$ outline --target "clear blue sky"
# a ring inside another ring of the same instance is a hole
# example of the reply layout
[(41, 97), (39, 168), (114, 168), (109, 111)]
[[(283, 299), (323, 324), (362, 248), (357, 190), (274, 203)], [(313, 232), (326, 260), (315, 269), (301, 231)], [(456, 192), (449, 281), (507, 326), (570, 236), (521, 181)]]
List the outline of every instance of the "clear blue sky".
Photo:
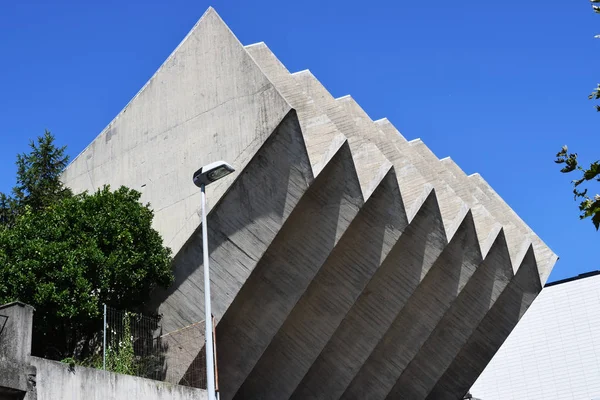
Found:
[(336, 97), (351, 94), (375, 120), (387, 116), (408, 139), (421, 138), (441, 158), (449, 155), (468, 173), (479, 172), (561, 258), (549, 280), (555, 280), (596, 269), (600, 236), (589, 221), (580, 221), (569, 183), (571, 177), (559, 174), (552, 157), (565, 142), (587, 162), (600, 157), (598, 129), (600, 118), (586, 96), (600, 80), (600, 40), (593, 40), (593, 35), (600, 32), (600, 15), (594, 15), (587, 0), (531, 2), (508, 0), (502, 3), (467, 0), (450, 2), (394, 1), (219, 1), (213, 2), (177, 0), (151, 1), (50, 1), (3, 0), (0, 15), (0, 138), (0, 191), (9, 191), (14, 183), (16, 153), (26, 151), (28, 140), (49, 129), (56, 135), (58, 144), (66, 144), (73, 158), (112, 120), (173, 50), (209, 5), (213, 5), (244, 45), (264, 40), (292, 72), (309, 68)]

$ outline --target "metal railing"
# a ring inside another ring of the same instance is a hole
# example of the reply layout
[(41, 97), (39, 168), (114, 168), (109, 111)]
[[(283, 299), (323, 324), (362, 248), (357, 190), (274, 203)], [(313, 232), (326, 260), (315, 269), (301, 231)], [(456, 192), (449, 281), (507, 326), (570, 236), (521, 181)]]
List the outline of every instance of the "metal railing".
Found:
[(171, 332), (163, 333), (160, 317), (153, 317), (120, 310), (105, 306), (104, 313), (103, 343), (102, 354), (102, 368), (110, 371), (199, 388), (206, 388), (206, 367), (204, 350), (204, 320)]

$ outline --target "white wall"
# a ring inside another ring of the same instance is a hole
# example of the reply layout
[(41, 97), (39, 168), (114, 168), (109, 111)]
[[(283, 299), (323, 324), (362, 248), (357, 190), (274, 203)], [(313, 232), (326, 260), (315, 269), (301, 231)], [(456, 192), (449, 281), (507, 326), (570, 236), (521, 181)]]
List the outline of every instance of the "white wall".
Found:
[(471, 389), (473, 396), (484, 400), (539, 399), (548, 400), (557, 399), (590, 400), (600, 398), (600, 275), (594, 276), (551, 286), (544, 289), (521, 320)]

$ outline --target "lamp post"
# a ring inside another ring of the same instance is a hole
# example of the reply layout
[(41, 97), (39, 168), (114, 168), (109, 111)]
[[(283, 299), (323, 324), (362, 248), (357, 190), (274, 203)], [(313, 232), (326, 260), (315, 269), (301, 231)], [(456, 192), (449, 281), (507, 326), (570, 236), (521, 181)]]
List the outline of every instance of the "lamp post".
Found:
[(193, 175), (193, 181), (195, 185), (201, 188), (202, 227), (203, 249), (204, 283), (205, 307), (205, 340), (206, 356), (207, 386), (208, 400), (215, 400), (215, 377), (214, 354), (211, 302), (209, 268), (209, 256), (207, 232), (206, 205), (206, 199), (205, 186), (218, 180), (235, 171), (234, 168), (224, 161), (219, 161), (207, 165), (196, 171)]

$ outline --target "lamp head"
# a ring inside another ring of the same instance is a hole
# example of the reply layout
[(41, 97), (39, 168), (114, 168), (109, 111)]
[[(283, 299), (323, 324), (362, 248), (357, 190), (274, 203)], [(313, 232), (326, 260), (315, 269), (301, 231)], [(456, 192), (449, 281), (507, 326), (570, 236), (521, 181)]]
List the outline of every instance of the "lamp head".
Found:
[(196, 186), (200, 187), (203, 185), (207, 185), (220, 179), (230, 174), (236, 170), (233, 167), (227, 163), (223, 161), (217, 161), (202, 167), (193, 174), (193, 181)]

